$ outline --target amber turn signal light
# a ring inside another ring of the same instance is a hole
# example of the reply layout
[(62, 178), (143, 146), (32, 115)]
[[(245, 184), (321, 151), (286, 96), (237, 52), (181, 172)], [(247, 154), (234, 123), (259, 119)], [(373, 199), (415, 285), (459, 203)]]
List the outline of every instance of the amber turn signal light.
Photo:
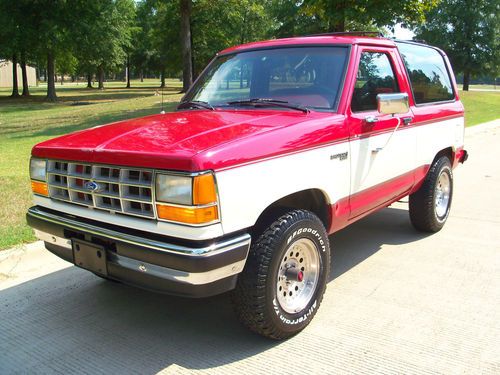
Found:
[(193, 189), (193, 204), (198, 205), (204, 205), (214, 203), (217, 201), (217, 197), (214, 178), (212, 174), (203, 174), (194, 178)]
[(164, 220), (172, 221), (189, 224), (202, 224), (212, 222), (218, 219), (218, 211), (217, 206), (203, 207), (181, 207), (166, 205), (160, 205), (156, 205), (158, 217)]
[(48, 188), (47, 184), (43, 182), (35, 181), (31, 181), (31, 184), (32, 192), (35, 194), (46, 196), (48, 196), (49, 195)]

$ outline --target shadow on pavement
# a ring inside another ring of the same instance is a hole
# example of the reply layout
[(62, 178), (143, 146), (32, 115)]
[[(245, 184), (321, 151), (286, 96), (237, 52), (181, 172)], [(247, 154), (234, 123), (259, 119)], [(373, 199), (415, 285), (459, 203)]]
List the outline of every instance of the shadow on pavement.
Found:
[(380, 250), (381, 246), (385, 244), (394, 245), (400, 245), (413, 242), (419, 240), (428, 236), (428, 233), (417, 232), (410, 223), (408, 211), (407, 209), (389, 207), (369, 216), (330, 236), (330, 243), (332, 254), (332, 258), (330, 282)]
[[(232, 312), (230, 301), (227, 294), (207, 299), (193, 300), (156, 294), (123, 285), (102, 280), (74, 266), (4, 290), (0, 295), (0, 373), (23, 372), (67, 372), (68, 368), (74, 373), (131, 373), (152, 374), (174, 365), (189, 369), (209, 369), (244, 359), (265, 351), (280, 344), (255, 335), (240, 326)], [(332, 280), (346, 272), (379, 250), (382, 244), (400, 244), (415, 241), (422, 237), (411, 228), (407, 216), (407, 211), (391, 208), (382, 211), (332, 236), (333, 252)]]

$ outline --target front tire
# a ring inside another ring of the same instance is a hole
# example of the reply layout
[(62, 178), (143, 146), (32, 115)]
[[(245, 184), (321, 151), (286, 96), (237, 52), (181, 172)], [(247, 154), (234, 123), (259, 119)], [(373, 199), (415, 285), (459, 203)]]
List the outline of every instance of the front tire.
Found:
[(234, 309), (241, 322), (252, 331), (271, 339), (284, 339), (294, 335), (306, 327), (315, 315), (322, 300), (328, 278), (330, 261), (330, 251), (328, 238), (325, 228), (317, 216), (307, 210), (294, 210), (283, 215), (276, 220), (259, 235), (253, 243), (244, 269), (238, 280), (236, 288), (232, 294)]
[(409, 211), (411, 222), (416, 229), (421, 231), (434, 233), (442, 229), (449, 215), (452, 200), (453, 190), (453, 177), (450, 160), (444, 156), (436, 160), (431, 167), (420, 189), (409, 196)]

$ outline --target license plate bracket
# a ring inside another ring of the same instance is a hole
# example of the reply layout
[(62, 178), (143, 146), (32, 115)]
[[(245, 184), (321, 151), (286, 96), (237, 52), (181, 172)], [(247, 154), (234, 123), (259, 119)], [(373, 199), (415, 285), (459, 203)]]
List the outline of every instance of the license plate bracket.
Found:
[(85, 241), (77, 239), (73, 239), (72, 244), (74, 263), (77, 266), (103, 276), (107, 276), (106, 251), (104, 246), (99, 245)]

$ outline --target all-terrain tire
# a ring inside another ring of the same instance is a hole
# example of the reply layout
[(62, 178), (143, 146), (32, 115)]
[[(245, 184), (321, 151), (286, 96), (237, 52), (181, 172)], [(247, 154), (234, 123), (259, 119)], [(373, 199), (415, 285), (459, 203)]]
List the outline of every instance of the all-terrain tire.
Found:
[(266, 337), (279, 340), (291, 337), (306, 327), (315, 315), (322, 300), (328, 278), (330, 263), (330, 249), (327, 233), (320, 219), (311, 212), (304, 210), (293, 210), (279, 217), (254, 238), (244, 270), (239, 276), (236, 288), (232, 293), (233, 306), (240, 321), (251, 330)]
[(447, 156), (443, 156), (434, 161), (421, 187), (409, 197), (409, 209), (410, 219), (414, 227), (418, 230), (432, 233), (441, 230), (448, 218), (451, 206), (453, 191), (453, 175), (450, 161)]

